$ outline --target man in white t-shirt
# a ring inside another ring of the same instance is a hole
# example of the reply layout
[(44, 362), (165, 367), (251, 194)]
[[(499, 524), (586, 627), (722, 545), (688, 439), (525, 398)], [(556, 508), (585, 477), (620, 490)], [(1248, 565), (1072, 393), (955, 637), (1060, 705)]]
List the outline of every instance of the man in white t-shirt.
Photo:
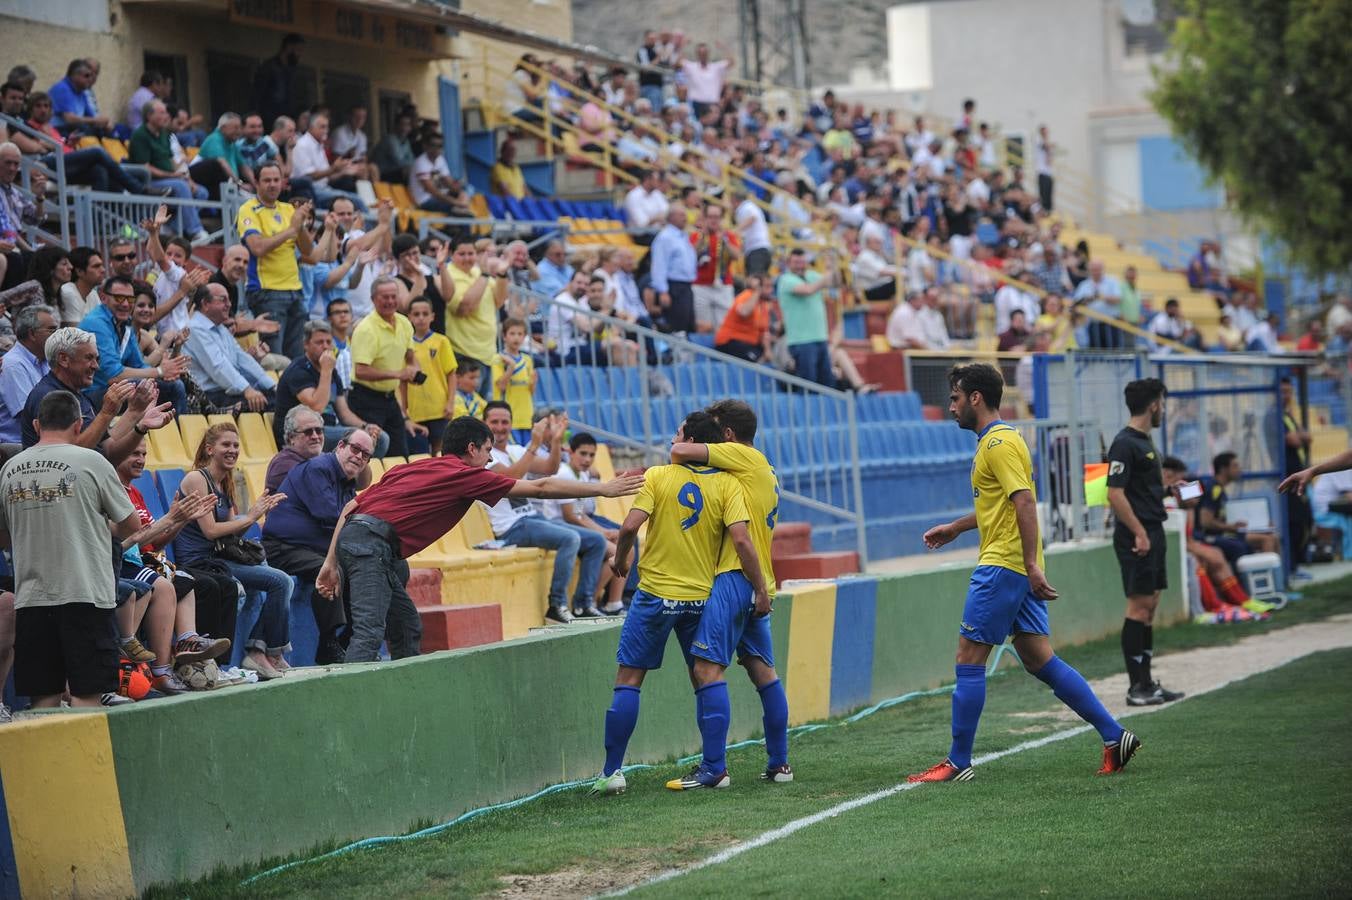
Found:
[(666, 217), (669, 206), (668, 200), (659, 187), (661, 178), (660, 172), (655, 169), (649, 169), (644, 172), (641, 182), (627, 192), (624, 202), (627, 225), (631, 228), (661, 227)]
[(696, 60), (682, 59), (679, 65), (679, 71), (684, 80), (696, 119), (701, 119), (708, 110), (719, 102), (727, 72), (731, 69), (733, 62), (729, 57), (711, 62), (709, 47), (706, 43), (701, 43), (696, 46)]
[(292, 187), (302, 191), (307, 186), (314, 195), (316, 206), (327, 210), (337, 197), (345, 196), (352, 200), (359, 211), (366, 212), (365, 204), (353, 191), (340, 189), (339, 184), (355, 184), (350, 180), (365, 174), (364, 166), (346, 157), (338, 157), (331, 165), (324, 148), (329, 132), (329, 120), (325, 114), (315, 114), (310, 121), (309, 130), (297, 140), (289, 155)]
[(772, 261), (771, 241), (766, 218), (764, 212), (749, 196), (745, 191), (734, 191), (733, 200), (736, 204), (733, 215), (735, 225), (742, 239), (745, 272), (747, 276), (768, 274)]
[[(546, 620), (566, 624), (575, 616), (592, 617), (602, 615), (594, 606), (594, 597), (606, 546), (605, 537), (597, 533), (593, 539), (570, 527), (548, 521), (524, 498), (506, 497), (488, 509), (488, 516), (496, 538), (514, 546), (541, 548), (555, 552)], [(568, 420), (540, 419), (532, 430), (530, 445), (526, 447), (511, 442), (511, 408), (503, 401), (491, 401), (485, 405), (484, 417), (494, 440), (486, 468), (519, 480), (529, 474), (552, 476), (559, 470), (562, 435)], [(576, 563), (580, 563), (579, 577), (570, 612), (566, 591)], [(546, 442), (552, 447), (548, 456), (537, 456), (537, 451)]]
[(423, 139), (424, 152), (414, 160), (408, 185), (411, 198), (420, 209), (451, 215), (470, 216), (469, 198), (464, 188), (452, 177), (446, 160), (442, 152), (444, 141), (440, 135), (434, 134)]
[(931, 349), (925, 339), (924, 326), (919, 314), (920, 308), (923, 301), (923, 293), (913, 292), (908, 296), (907, 300), (898, 304), (889, 317), (885, 332), (886, 339), (890, 347), (902, 350), (914, 349), (919, 350)]

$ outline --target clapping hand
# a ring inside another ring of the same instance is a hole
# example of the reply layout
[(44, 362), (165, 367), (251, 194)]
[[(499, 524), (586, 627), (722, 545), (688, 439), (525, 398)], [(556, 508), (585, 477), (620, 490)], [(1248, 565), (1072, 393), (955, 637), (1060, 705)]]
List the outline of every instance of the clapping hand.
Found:
[(100, 412), (110, 417), (115, 416), (124, 404), (133, 394), (137, 388), (132, 382), (123, 380), (110, 385), (102, 402)]
[(264, 516), (283, 501), (287, 495), (280, 493), (267, 493), (257, 499), (250, 508), (248, 515), (252, 520), (256, 521)]

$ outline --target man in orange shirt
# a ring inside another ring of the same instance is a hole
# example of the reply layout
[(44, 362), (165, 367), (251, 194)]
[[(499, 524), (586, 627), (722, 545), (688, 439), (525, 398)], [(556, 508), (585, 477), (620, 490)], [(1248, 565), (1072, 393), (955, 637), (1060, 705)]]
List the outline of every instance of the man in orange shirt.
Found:
[(715, 337), (715, 350), (751, 362), (758, 362), (768, 359), (770, 351), (770, 308), (774, 300), (771, 279), (767, 276), (752, 275), (745, 281), (746, 288), (735, 298), (732, 306), (728, 311)]
[(697, 269), (692, 288), (697, 332), (712, 332), (732, 306), (733, 295), (731, 266), (733, 262), (741, 258), (741, 241), (737, 234), (723, 227), (723, 206), (713, 201), (704, 203), (703, 212), (689, 238), (696, 252)]

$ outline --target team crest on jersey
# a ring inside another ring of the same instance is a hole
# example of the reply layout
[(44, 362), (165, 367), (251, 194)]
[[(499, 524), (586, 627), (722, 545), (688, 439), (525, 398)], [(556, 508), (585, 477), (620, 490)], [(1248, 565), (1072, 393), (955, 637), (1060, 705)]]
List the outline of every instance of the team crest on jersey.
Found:
[(1110, 463), (1109, 476), (1112, 476), (1120, 474), (1124, 471), (1124, 464), (1119, 461), (1114, 461)]
[(251, 218), (247, 217), (242, 219), (242, 224), (247, 228), (252, 226), (253, 222)]
[(1146, 454), (1146, 459), (1150, 459), (1154, 460), (1155, 456), (1154, 450)]

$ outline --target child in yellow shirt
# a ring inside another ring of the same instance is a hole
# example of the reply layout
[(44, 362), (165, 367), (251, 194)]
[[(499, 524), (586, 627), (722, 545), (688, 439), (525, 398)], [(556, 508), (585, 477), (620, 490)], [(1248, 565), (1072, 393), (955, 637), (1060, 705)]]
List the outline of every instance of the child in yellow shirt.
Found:
[(528, 334), (528, 328), (525, 322), (516, 318), (509, 318), (503, 322), (503, 338), (504, 350), (492, 359), (492, 396), (494, 400), (505, 400), (512, 409), (512, 425), (514, 432), (524, 432), (527, 436), (531, 428), (534, 411), (533, 396), (538, 380), (532, 357), (522, 349)]
[(457, 361), (449, 340), (445, 335), (431, 330), (434, 314), (432, 302), (423, 296), (410, 301), (407, 315), (414, 329), (414, 353), (421, 375), (413, 382), (400, 383), (406, 393), (405, 400), (408, 417), (405, 428), (409, 431), (408, 445), (410, 454), (425, 453), (440, 455), (442, 436), (448, 420), (453, 414)]
[(453, 418), (468, 415), (479, 419), (483, 419), (485, 402), (477, 392), (481, 376), (481, 366), (476, 360), (467, 360), (460, 363), (456, 371), (456, 389), (453, 401)]

